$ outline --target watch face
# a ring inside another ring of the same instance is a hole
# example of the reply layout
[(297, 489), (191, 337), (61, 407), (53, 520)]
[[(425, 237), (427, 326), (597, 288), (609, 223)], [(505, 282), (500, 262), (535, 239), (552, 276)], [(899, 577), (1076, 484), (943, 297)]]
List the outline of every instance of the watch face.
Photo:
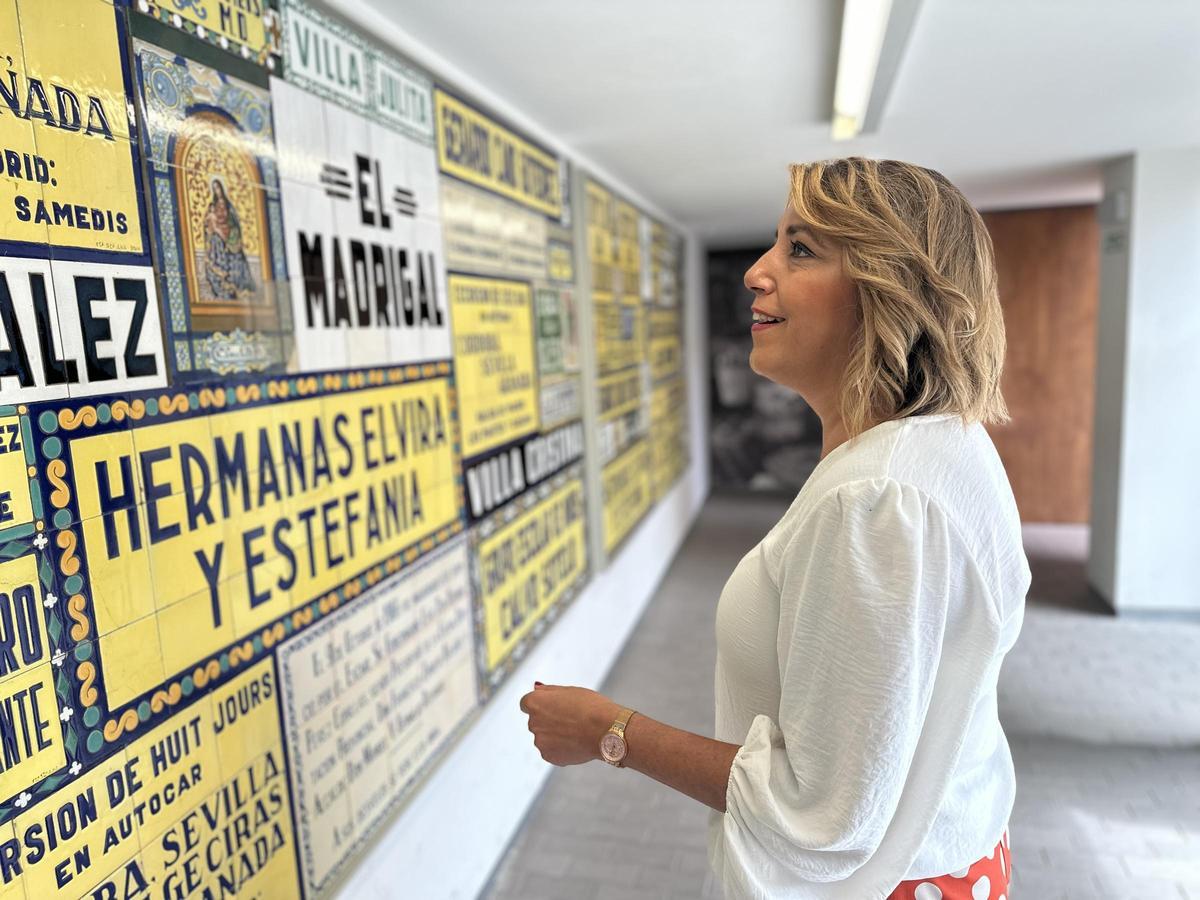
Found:
[(626, 745), (624, 740), (615, 733), (610, 732), (605, 734), (600, 743), (600, 749), (603, 756), (608, 762), (616, 762), (622, 759), (626, 752)]

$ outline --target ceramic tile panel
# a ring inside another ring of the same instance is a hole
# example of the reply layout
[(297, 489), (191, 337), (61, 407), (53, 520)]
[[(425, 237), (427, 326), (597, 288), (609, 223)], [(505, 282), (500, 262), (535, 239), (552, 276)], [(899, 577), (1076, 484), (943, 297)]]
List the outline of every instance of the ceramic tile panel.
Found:
[[(54, 0), (0, 0), (0, 242), (0, 898), (236, 895), (321, 900), (586, 583), (590, 570), (584, 443), (580, 323), (595, 302), (602, 388), (613, 403), (596, 427), (604, 456), (604, 545), (611, 550), (683, 466), (677, 247), (670, 233), (600, 186), (573, 212), (570, 162), (386, 48), (300, 0)], [(572, 224), (585, 210), (592, 225), (587, 267)], [(590, 267), (595, 293), (577, 290)]]
[(139, 848), (136, 817), (132, 813), (131, 778), (125, 753), (120, 752), (108, 758), (102, 766), (86, 770), (68, 771), (56, 791), (45, 797), (19, 796), (16, 814), (11, 821), (17, 860), (10, 873), (19, 877), (28, 897), (48, 898), (85, 896), (95, 887), (106, 882), (110, 872), (129, 863), (136, 855)]
[(163, 301), (176, 372), (184, 380), (197, 380), (214, 375), (286, 371), (289, 359), (290, 320), (287, 314), (287, 268), (283, 249), (282, 214), (274, 150), (270, 97), (266, 89), (145, 41), (135, 39), (138, 85), (147, 125), (144, 138), (150, 171), (150, 194), (160, 267), (165, 286)]
[[(286, 738), (292, 763), (291, 778), (300, 823), (298, 836), (305, 883), (313, 895), (323, 891), (387, 813), (406, 797), (423, 765), (456, 733), (474, 710), (477, 700), (471, 637), (470, 589), (465, 541), (457, 539), (369, 591), (355, 603), (281, 646), (279, 664)], [(397, 669), (389, 660), (407, 660)]]
[(17, 73), (14, 119), (30, 124), (34, 147), (12, 141), (7, 148), (22, 156), (23, 175), (42, 186), (42, 206), (32, 196), (27, 207), (18, 205), (16, 230), (5, 232), (21, 241), (24, 227), (44, 226), (50, 244), (84, 259), (89, 253), (145, 254), (142, 200), (139, 191), (139, 161), (130, 109), (126, 101), (128, 84), (124, 42), (125, 11), (86, 0), (65, 0), (52, 6), (32, 0), (17, 0), (24, 72)]
[(5, 323), (9, 352), (4, 371), (11, 373), (24, 362), (25, 376), (0, 377), (0, 392), (7, 400), (34, 402), (166, 385), (167, 374), (158, 323), (158, 303), (150, 260), (140, 155), (132, 107), (130, 103), (125, 10), (89, 0), (68, 0), (52, 5), (21, 0), (16, 4), (22, 48), (10, 74), (15, 94), (5, 121), (6, 168), (25, 182), (10, 207), (14, 220), (5, 230), (7, 259), (0, 308), (6, 295), (18, 313)]
[(35, 402), (165, 386), (167, 379), (153, 272), (149, 266), (30, 258), (6, 257), (0, 260), (0, 309), (9, 343), (5, 375), (0, 375), (0, 402)]
[(644, 216), (641, 220), (642, 296), (646, 311), (646, 353), (649, 365), (649, 379), (652, 385), (647, 411), (647, 426), (650, 444), (653, 493), (656, 500), (664, 495), (685, 471), (690, 459), (685, 379), (683, 365), (683, 318), (679, 307), (683, 283), (683, 248), (681, 239), (661, 223)]
[[(419, 183), (432, 186), (436, 178), (433, 158), (426, 144), (331, 100), (318, 100), (278, 79), (272, 80), (277, 121), (290, 123), (321, 118), (327, 125), (323, 158), (317, 171), (319, 192), (307, 181), (284, 181), (289, 268), (293, 273), (293, 315), (300, 371), (310, 372), (345, 365), (400, 365), (445, 359), (450, 357), (449, 325), (438, 280), (442, 272), (440, 228), (419, 226), (436, 222), (437, 192), (413, 187), (413, 159), (421, 160), (426, 168)], [(310, 175), (316, 167), (307, 159), (302, 166)], [(347, 354), (346, 361), (335, 359), (341, 349)]]
[(455, 341), (455, 364), (463, 447), (461, 487), (470, 528), (469, 543), (475, 601), (476, 662), (483, 696), (489, 696), (547, 629), (587, 579), (590, 571), (583, 476), (584, 430), (581, 418), (578, 331), (567, 322), (571, 309), (564, 299), (575, 276), (573, 238), (566, 202), (569, 171), (563, 160), (469, 100), (439, 86), (434, 101), (436, 148), (422, 148), (419, 156), (436, 156), (440, 171), (438, 217), (417, 222), (417, 229), (442, 229), (448, 257), (447, 295)]
[[(592, 273), (591, 312), (598, 373), (597, 388), (599, 412), (597, 465), (601, 475), (603, 544), (610, 557), (682, 471), (681, 436), (687, 425), (651, 395), (651, 386), (660, 380), (681, 378), (680, 319), (670, 311), (677, 300), (682, 261), (681, 239), (600, 183), (588, 178), (585, 185), (584, 212), (587, 221), (588, 259)], [(651, 435), (651, 416), (658, 415)], [(683, 397), (679, 390), (670, 396)]]
[(271, 71), (276, 68), (280, 37), (278, 19), (272, 3), (256, 0), (232, 3), (219, 0), (193, 0), (183, 3), (160, 0), (129, 0), (130, 7), (166, 29), (171, 28), (187, 39), (207, 43), (216, 53), (218, 47), (233, 59)]
[(496, 689), (580, 590), (589, 573), (585, 495), (581, 465), (576, 464), (547, 479), (477, 525), (471, 532), (471, 561), (478, 611), (475, 620), (477, 662), (485, 696)]

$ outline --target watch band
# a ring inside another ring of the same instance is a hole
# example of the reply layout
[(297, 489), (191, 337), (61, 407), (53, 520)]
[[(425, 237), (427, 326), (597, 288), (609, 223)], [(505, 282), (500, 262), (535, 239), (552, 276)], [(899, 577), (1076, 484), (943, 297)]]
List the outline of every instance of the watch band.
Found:
[[(636, 710), (628, 708), (623, 708), (615, 720), (609, 731), (618, 735), (625, 742), (625, 730)], [(627, 745), (626, 740), (626, 754), (621, 759), (614, 764), (618, 767), (623, 767), (628, 754)]]

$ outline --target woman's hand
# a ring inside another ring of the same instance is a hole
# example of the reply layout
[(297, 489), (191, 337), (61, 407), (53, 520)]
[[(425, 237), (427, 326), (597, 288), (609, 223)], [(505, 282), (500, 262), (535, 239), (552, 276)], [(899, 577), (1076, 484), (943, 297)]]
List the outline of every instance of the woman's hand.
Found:
[(535, 689), (521, 698), (520, 709), (528, 715), (528, 728), (534, 735), (534, 743), (545, 761), (558, 766), (576, 765), (600, 758), (599, 747), (600, 739), (616, 718), (622, 707), (606, 697), (592, 690), (576, 687), (543, 684), (535, 681)]

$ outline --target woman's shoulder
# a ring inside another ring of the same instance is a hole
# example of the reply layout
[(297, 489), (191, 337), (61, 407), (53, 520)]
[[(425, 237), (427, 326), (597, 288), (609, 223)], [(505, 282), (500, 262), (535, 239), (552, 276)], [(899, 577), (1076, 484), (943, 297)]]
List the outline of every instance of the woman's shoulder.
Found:
[[(977, 570), (1000, 618), (1006, 620), (1021, 606), (1031, 578), (1022, 543), (1020, 522), (1003, 467), (983, 426), (963, 424), (958, 417), (914, 417), (913, 421), (899, 420), (863, 433), (857, 442), (844, 444), (823, 460), (788, 512), (759, 546), (764, 565), (777, 586), (785, 582), (787, 573), (816, 564), (823, 567), (835, 560), (854, 560), (849, 571), (874, 572), (878, 566), (890, 572), (906, 554), (920, 556), (928, 552), (949, 565)], [(925, 571), (922, 564), (905, 571)]]
[(818, 504), (851, 500), (868, 503), (879, 497), (885, 502), (907, 501), (915, 511), (935, 505), (975, 562), (997, 589), (1006, 589), (1027, 576), (1028, 566), (1021, 540), (1020, 514), (1001, 458), (985, 427), (975, 422), (966, 425), (958, 415), (921, 415), (889, 422), (863, 434), (863, 443), (840, 458), (824, 471), (804, 503), (807, 512)]
[(986, 430), (979, 423), (965, 424), (956, 414), (911, 417), (883, 422), (836, 448), (821, 461), (798, 496), (797, 507), (811, 507), (835, 493), (844, 494), (878, 490), (881, 484), (892, 482), (913, 488), (952, 512), (962, 505), (977, 502), (988, 494), (1011, 494), (1004, 469)]
[(985, 428), (977, 423), (965, 424), (958, 415), (913, 416), (880, 424), (835, 449), (817, 467), (789, 512), (791, 531), (822, 509), (856, 507), (860, 512), (878, 502), (909, 502), (917, 511), (932, 503), (947, 520), (979, 564), (993, 575), (1011, 567), (1024, 568), (1019, 514), (1004, 467)]

